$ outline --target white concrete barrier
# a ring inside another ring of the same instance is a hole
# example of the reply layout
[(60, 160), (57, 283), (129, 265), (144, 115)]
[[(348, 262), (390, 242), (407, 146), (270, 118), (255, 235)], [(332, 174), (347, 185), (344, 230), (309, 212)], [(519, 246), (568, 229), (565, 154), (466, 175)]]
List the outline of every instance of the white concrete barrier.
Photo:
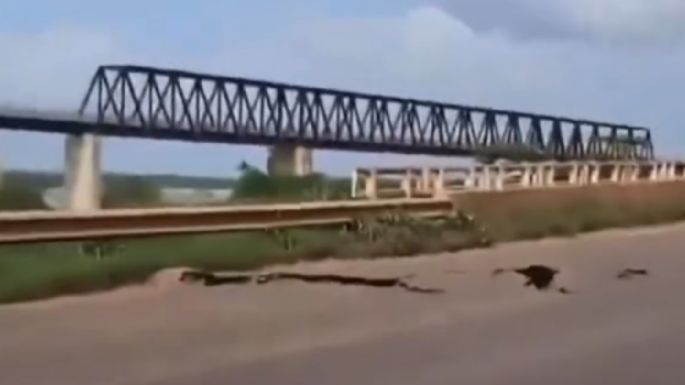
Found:
[(643, 162), (615, 161), (604, 162), (592, 161), (573, 161), (567, 162), (504, 163), (491, 165), (479, 165), (471, 167), (450, 167), (362, 168), (354, 170), (352, 180), (352, 197), (357, 198), (376, 199), (390, 197), (427, 197), (444, 198), (451, 194), (463, 191), (485, 191), (536, 188), (548, 188), (605, 184), (652, 183), (680, 180), (685, 180), (685, 162), (675, 161), (647, 161)]

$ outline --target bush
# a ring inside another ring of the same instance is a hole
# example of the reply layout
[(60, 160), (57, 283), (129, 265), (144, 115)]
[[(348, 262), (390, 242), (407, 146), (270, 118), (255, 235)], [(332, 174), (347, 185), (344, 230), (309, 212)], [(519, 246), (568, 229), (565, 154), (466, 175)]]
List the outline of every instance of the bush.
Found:
[(0, 188), (0, 210), (30, 210), (45, 209), (46, 207), (43, 201), (40, 189), (13, 178), (7, 178)]
[(125, 176), (113, 175), (105, 177), (105, 193), (102, 204), (106, 208), (131, 207), (141, 207), (158, 205), (160, 201), (161, 190), (155, 185), (149, 182), (142, 176)]
[(314, 174), (302, 177), (288, 176), (270, 176), (258, 169), (248, 166), (244, 166), (240, 176), (235, 183), (233, 190), (233, 199), (244, 200), (252, 200), (256, 199), (263, 200), (328, 200), (349, 198), (349, 181), (340, 179), (330, 179), (320, 174)]

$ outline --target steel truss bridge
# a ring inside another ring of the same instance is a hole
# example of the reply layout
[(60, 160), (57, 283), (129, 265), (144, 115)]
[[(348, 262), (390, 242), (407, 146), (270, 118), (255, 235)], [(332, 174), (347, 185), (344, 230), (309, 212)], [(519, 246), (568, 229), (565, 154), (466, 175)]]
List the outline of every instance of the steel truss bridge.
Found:
[(130, 65), (100, 66), (93, 76), (77, 116), (68, 117), (47, 117), (39, 113), (0, 113), (0, 127), (38, 131), (61, 132), (70, 134), (87, 133), (116, 136), (261, 145), (298, 144), (315, 148), (431, 155), (476, 156), (484, 155), (518, 159), (539, 158), (564, 160), (579, 159), (631, 159), (648, 160), (654, 157), (651, 133), (647, 128), (538, 114), (461, 105), (271, 82)]

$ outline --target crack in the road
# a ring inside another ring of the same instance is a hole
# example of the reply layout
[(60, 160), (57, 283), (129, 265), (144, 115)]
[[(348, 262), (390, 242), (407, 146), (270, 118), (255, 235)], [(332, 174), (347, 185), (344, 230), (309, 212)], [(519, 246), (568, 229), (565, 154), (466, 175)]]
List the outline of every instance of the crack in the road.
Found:
[[(534, 286), (537, 290), (544, 291), (554, 287), (554, 281), (556, 276), (560, 271), (557, 269), (542, 265), (532, 265), (522, 268), (498, 268), (493, 271), (493, 277), (508, 272), (512, 272), (526, 277), (525, 287)], [(569, 290), (563, 287), (557, 287), (556, 290), (563, 294), (570, 294)]]
[(239, 285), (251, 283), (253, 280), (253, 276), (245, 274), (222, 275), (220, 276), (212, 273), (201, 271), (185, 271), (181, 273), (180, 281), (185, 282), (196, 282), (201, 281), (206, 286), (231, 285)]
[(617, 278), (623, 280), (631, 279), (635, 276), (647, 276), (649, 273), (647, 269), (626, 268), (621, 271), (617, 274)]
[(276, 272), (250, 275), (248, 274), (241, 274), (221, 275), (209, 272), (195, 271), (186, 271), (181, 274), (180, 280), (184, 282), (201, 282), (206, 286), (229, 285), (241, 285), (255, 282), (260, 285), (266, 284), (273, 281), (284, 280), (295, 280), (307, 283), (311, 283), (315, 284), (320, 283), (346, 285), (363, 286), (377, 288), (392, 288), (396, 287), (411, 292), (425, 294), (436, 294), (443, 293), (444, 290), (436, 288), (430, 288), (413, 285), (405, 280), (412, 276), (404, 277), (382, 278), (371, 278), (356, 276), (352, 276), (325, 274), (304, 274), (298, 273)]

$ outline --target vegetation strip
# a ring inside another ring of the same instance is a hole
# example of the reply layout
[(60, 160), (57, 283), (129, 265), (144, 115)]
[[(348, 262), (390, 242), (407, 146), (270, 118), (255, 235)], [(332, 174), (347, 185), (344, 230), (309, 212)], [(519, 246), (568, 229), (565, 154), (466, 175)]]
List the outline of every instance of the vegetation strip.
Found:
[(343, 228), (271, 231), (265, 232), (161, 237), (154, 239), (139, 239), (116, 242), (78, 243), (72, 242), (6, 246), (0, 247), (0, 302), (8, 303), (99, 291), (146, 281), (159, 270), (182, 266), (200, 270), (241, 272), (270, 266), (331, 258), (345, 259), (362, 258), (399, 257), (486, 247), (503, 242), (559, 236), (573, 236), (580, 233), (608, 228), (638, 226), (685, 220), (685, 183), (675, 182), (546, 191), (521, 191), (492, 194), (464, 194), (456, 198), (455, 205), (461, 210), (452, 217), (439, 220), (417, 220), (390, 213), (379, 218), (361, 218)]

